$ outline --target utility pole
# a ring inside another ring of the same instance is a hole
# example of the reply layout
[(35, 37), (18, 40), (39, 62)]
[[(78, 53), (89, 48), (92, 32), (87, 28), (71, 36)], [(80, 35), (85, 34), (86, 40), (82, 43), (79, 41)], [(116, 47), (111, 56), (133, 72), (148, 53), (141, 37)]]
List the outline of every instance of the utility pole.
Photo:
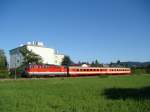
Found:
[(67, 70), (67, 77), (69, 77), (70, 76), (69, 71), (69, 65), (66, 66)]
[(15, 69), (15, 81), (16, 79), (16, 67)]
[(16, 61), (16, 56), (15, 54), (15, 71), (14, 78), (16, 81), (16, 71), (17, 67), (16, 66), (17, 66)]

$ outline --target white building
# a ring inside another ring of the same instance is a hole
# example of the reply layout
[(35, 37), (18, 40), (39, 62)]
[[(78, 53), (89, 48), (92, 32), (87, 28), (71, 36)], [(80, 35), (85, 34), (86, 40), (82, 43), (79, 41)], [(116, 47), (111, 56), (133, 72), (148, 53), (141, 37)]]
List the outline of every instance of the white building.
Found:
[(62, 61), (64, 57), (64, 55), (56, 53), (55, 49), (45, 47), (43, 43), (41, 42), (29, 42), (25, 45), (21, 45), (20, 47), (10, 50), (10, 68), (14, 68), (19, 67), (22, 63), (24, 58), (23, 57), (21, 53), (20, 52), (20, 48), (21, 48), (25, 46), (27, 47), (27, 49), (31, 51), (40, 56), (41, 56), (42, 59), (44, 64), (48, 64), (61, 65)]

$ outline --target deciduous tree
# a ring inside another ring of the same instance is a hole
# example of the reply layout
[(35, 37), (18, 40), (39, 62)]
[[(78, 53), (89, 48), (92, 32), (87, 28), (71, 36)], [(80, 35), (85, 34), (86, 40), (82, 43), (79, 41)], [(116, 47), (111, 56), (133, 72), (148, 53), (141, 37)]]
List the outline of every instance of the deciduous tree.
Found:
[(20, 50), (20, 51), (24, 58), (23, 65), (32, 64), (41, 64), (43, 61), (41, 57), (33, 52), (28, 50), (26, 46), (24, 48), (23, 46)]

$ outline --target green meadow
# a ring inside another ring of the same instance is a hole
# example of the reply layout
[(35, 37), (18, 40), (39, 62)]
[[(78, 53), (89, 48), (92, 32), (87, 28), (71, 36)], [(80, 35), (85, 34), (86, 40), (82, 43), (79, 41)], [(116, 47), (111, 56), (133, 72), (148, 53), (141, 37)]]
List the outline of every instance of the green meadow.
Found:
[(89, 77), (67, 78), (60, 78), (38, 79), (34, 80), (34, 79), (3, 80), (0, 80), (0, 112), (150, 112), (150, 75), (142, 74), (144, 75), (121, 76), (97, 77)]

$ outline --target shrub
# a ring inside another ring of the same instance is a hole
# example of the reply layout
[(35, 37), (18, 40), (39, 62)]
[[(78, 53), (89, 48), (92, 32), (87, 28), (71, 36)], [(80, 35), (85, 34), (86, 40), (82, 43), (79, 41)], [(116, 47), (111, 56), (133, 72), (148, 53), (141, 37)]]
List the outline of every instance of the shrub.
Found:
[(0, 70), (0, 78), (9, 78), (9, 72), (6, 70)]

